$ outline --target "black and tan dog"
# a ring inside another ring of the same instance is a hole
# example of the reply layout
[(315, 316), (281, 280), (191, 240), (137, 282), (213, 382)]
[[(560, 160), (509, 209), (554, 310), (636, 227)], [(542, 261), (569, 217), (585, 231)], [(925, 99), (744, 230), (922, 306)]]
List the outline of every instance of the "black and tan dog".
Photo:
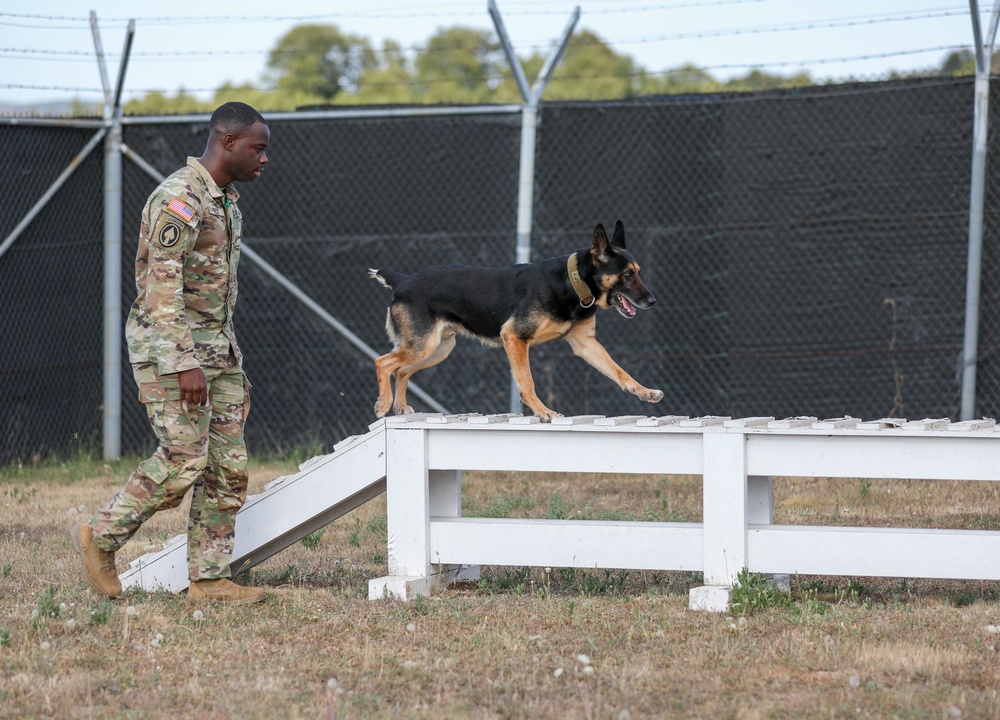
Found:
[[(603, 226), (598, 224), (593, 233), (591, 246), (567, 256), (502, 268), (450, 266), (430, 267), (408, 276), (385, 268), (370, 271), (370, 276), (395, 292), (387, 312), (386, 329), (395, 350), (375, 360), (379, 391), (374, 413), (380, 418), (388, 413), (391, 404), (397, 414), (414, 412), (406, 401), (407, 382), (415, 372), (442, 362), (455, 347), (455, 334), (469, 335), (488, 345), (503, 345), (523, 403), (545, 423), (560, 415), (540, 402), (529, 368), (528, 351), (531, 346), (565, 337), (576, 354), (628, 392), (647, 402), (660, 402), (664, 393), (640, 385), (616, 363), (595, 337), (596, 311), (614, 306), (625, 319), (634, 317), (638, 308), (647, 309), (656, 301), (640, 280), (640, 266), (626, 249), (623, 223), (618, 220), (610, 244)], [(389, 379), (393, 377), (396, 383), (394, 403)]]

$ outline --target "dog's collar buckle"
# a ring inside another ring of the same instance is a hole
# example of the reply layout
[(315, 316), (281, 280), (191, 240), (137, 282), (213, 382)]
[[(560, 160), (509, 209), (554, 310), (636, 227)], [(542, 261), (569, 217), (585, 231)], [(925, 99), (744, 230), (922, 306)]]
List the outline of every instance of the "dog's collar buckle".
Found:
[(567, 269), (570, 281), (573, 288), (579, 298), (581, 307), (586, 308), (593, 306), (596, 300), (586, 284), (582, 279), (579, 272), (576, 253), (571, 253), (567, 262)]

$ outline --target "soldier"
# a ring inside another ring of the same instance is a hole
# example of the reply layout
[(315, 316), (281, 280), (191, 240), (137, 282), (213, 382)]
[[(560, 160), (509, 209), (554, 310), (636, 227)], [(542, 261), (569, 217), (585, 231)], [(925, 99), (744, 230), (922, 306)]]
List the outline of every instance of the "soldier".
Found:
[(236, 513), (245, 501), (248, 482), (244, 424), (251, 403), (232, 320), (237, 293), (237, 269), (243, 225), (233, 181), (248, 182), (258, 177), (268, 161), (269, 126), (262, 116), (249, 105), (233, 101), (220, 106), (211, 116), (208, 142), (201, 158), (188, 157), (186, 166), (165, 179), (151, 194), (143, 211), (135, 268), (137, 295), (126, 324), (126, 336), (135, 382), (160, 446), (153, 456), (141, 463), (121, 490), (86, 523), (73, 527), (71, 534), (89, 586), (112, 598), (122, 592), (113, 556), (156, 511), (179, 506), (188, 490), (193, 489), (188, 525), (189, 599), (250, 603), (264, 600), (264, 590), (237, 585), (229, 579)]

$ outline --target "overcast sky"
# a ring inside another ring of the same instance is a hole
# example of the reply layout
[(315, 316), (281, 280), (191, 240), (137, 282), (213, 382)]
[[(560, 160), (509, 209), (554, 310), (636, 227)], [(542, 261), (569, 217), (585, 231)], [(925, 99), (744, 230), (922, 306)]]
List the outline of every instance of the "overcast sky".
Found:
[[(183, 87), (205, 98), (223, 82), (260, 82), (268, 53), (280, 36), (299, 23), (332, 23), (345, 32), (368, 37), (377, 48), (388, 37), (407, 47), (422, 47), (437, 28), (459, 25), (494, 31), (485, 0), (326, 0), (244, 0), (231, 4), (209, 3), (147, 4), (123, 0), (60, 1), (56, 0), (0, 0), (0, 103), (38, 103), (73, 100), (99, 102), (101, 82), (88, 13), (96, 11), (112, 84), (117, 78), (128, 18), (136, 18), (137, 29), (125, 83), (125, 101), (154, 89), (172, 93)], [(608, 0), (571, 2), (540, 0), (496, 0), (517, 54), (527, 56), (534, 48), (545, 54), (561, 35), (575, 6), (582, 12), (576, 28), (592, 30), (619, 53), (628, 54), (653, 73), (693, 62), (721, 79), (746, 73), (753, 66), (784, 75), (807, 70), (816, 80), (849, 78), (878, 79), (892, 70), (906, 71), (938, 66), (951, 48), (972, 47), (972, 24), (968, 2), (941, 0), (668, 0)], [(993, 5), (981, 2), (982, 29), (985, 35)]]

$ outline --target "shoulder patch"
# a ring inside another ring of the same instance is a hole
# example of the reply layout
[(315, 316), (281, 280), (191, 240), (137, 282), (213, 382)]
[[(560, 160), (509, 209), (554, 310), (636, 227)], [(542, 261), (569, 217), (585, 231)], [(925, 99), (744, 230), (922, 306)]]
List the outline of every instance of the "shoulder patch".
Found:
[(168, 204), (166, 209), (182, 219), (186, 222), (190, 222), (196, 211), (190, 206), (178, 198), (175, 198)]
[(158, 240), (161, 246), (165, 248), (170, 248), (177, 244), (181, 236), (181, 229), (175, 222), (169, 222), (162, 227), (159, 233)]

